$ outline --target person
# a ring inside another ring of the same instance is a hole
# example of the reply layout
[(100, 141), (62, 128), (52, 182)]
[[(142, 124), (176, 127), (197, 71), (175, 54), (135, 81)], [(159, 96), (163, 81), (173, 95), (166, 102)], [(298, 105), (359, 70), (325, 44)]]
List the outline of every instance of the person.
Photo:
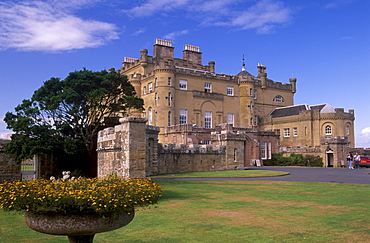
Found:
[(347, 155), (348, 170), (349, 169), (353, 169), (352, 165), (353, 157), (352, 153), (350, 151)]
[(355, 169), (359, 169), (359, 165), (361, 158), (359, 154), (357, 152), (353, 158), (355, 165), (354, 167)]

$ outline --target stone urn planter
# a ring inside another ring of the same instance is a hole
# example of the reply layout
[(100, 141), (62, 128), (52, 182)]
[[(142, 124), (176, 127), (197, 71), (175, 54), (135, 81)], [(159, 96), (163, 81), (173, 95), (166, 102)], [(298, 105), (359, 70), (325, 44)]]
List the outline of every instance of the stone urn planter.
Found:
[(67, 215), (63, 214), (42, 214), (30, 212), (25, 212), (25, 221), (28, 227), (36, 231), (43, 233), (55, 235), (67, 235), (70, 243), (92, 243), (95, 234), (114, 230), (122, 227), (128, 224), (133, 220), (135, 212), (133, 208), (130, 210), (124, 211), (118, 214), (114, 214), (109, 216), (102, 216), (98, 214), (88, 214), (84, 215), (68, 214)]

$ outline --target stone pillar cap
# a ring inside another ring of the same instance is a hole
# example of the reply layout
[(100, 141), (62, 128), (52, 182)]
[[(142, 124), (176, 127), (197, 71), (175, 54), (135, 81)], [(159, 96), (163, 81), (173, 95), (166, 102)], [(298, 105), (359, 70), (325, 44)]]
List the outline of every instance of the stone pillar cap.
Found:
[(148, 119), (147, 118), (135, 117), (123, 117), (125, 118), (120, 118), (119, 121), (121, 123), (131, 122), (142, 123), (146, 123)]

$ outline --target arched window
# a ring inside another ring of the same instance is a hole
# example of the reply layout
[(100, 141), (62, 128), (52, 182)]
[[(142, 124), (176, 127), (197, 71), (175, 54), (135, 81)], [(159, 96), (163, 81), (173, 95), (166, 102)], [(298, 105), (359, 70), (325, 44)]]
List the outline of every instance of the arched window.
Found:
[(285, 102), (284, 98), (280, 95), (276, 95), (273, 100), (273, 102), (280, 103), (281, 103)]
[(346, 125), (345, 130), (345, 134), (348, 135), (350, 134), (350, 126), (348, 125)]
[(325, 128), (325, 135), (332, 135), (332, 127), (329, 125), (328, 124)]

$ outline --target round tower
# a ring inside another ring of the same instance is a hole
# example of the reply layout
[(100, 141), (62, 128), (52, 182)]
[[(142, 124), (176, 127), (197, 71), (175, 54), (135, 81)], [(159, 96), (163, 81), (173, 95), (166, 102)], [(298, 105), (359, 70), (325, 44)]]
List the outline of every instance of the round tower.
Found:
[(156, 117), (161, 117), (166, 119), (155, 119), (154, 125), (160, 127), (159, 140), (163, 141), (162, 137), (164, 134), (164, 127), (175, 125), (179, 121), (176, 121), (175, 100), (175, 86), (176, 80), (175, 70), (171, 69), (155, 69), (154, 72), (155, 78), (157, 81), (157, 86), (155, 89), (155, 100), (154, 109), (155, 113), (158, 113)]
[(255, 87), (254, 85), (255, 83), (253, 79), (251, 74), (249, 74), (246, 70), (244, 61), (244, 57), (243, 56), (242, 70), (237, 76), (239, 77), (240, 87), (240, 119), (239, 117), (241, 127), (249, 127), (254, 123), (250, 122), (253, 121), (254, 113), (254, 93)]

